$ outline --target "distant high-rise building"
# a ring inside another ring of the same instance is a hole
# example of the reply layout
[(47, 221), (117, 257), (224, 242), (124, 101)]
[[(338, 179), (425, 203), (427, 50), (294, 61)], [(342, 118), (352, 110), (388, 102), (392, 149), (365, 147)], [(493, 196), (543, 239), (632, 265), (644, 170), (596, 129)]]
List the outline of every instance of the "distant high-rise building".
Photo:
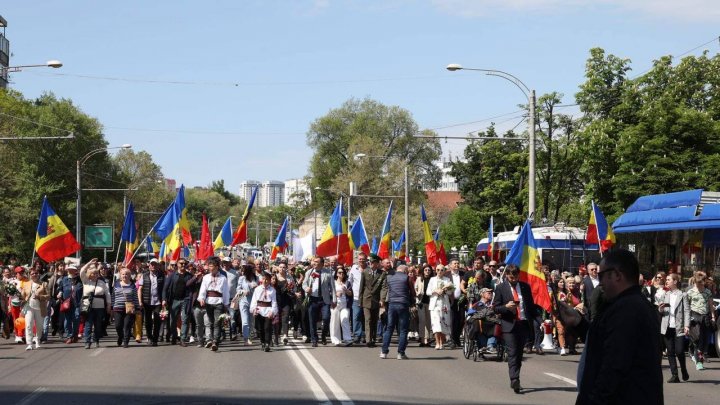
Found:
[(7, 88), (8, 82), (8, 72), (10, 52), (10, 44), (5, 35), (5, 29), (7, 26), (7, 21), (0, 15), (0, 29), (2, 29), (2, 32), (0, 32), (0, 88)]
[(450, 157), (443, 157), (441, 161), (436, 161), (435, 164), (440, 170), (442, 174), (440, 184), (438, 188), (431, 190), (425, 190), (428, 191), (452, 191), (456, 192), (459, 190), (457, 182), (454, 176), (451, 175), (452, 166), (453, 162), (451, 155)]
[(252, 196), (252, 192), (255, 187), (262, 184), (258, 181), (254, 180), (247, 180), (240, 183), (239, 194), (240, 198), (248, 202), (249, 202)]
[(279, 206), (284, 204), (285, 191), (285, 183), (283, 182), (271, 180), (272, 181), (265, 181), (261, 184), (261, 188), (258, 193), (259, 205), (261, 207), (266, 207)]
[(284, 205), (296, 206), (303, 203), (305, 200), (303, 195), (306, 195), (306, 198), (309, 198), (309, 188), (305, 180), (301, 178), (296, 179), (285, 180), (284, 199)]

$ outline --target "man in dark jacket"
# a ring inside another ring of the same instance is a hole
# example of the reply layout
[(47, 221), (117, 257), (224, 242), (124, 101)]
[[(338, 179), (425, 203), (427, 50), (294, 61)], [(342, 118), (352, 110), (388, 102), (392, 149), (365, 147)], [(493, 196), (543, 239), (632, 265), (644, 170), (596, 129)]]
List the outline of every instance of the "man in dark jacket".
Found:
[(588, 332), (586, 344), (578, 374), (579, 389), (576, 404), (663, 404), (663, 391), (661, 365), (662, 353), (659, 330), (660, 324), (657, 310), (643, 296), (638, 285), (639, 268), (637, 260), (631, 252), (621, 249), (607, 252), (599, 265), (598, 278), (603, 291), (605, 303), (599, 313), (593, 315), (593, 319)]
[(508, 351), (508, 364), (511, 387), (515, 393), (520, 393), (521, 387), (519, 378), (523, 355), (523, 348), (530, 332), (530, 327), (536, 315), (536, 310), (530, 286), (526, 283), (519, 281), (520, 269), (515, 265), (510, 264), (505, 269), (505, 274), (508, 280), (497, 286), (493, 303), (494, 311), (500, 316), (503, 338)]
[(160, 312), (162, 308), (164, 280), (164, 274), (160, 271), (157, 259), (151, 259), (149, 266), (149, 270), (145, 272), (140, 276), (139, 289), (139, 297), (140, 307), (142, 308), (145, 321), (146, 334), (148, 339), (148, 345), (157, 346), (159, 337), (161, 323)]
[(194, 284), (193, 275), (187, 272), (187, 259), (181, 258), (177, 263), (177, 271), (166, 277), (163, 290), (163, 305), (169, 310), (169, 332), (172, 344), (175, 345), (178, 339), (176, 326), (178, 317), (181, 319), (181, 335), (180, 342), (183, 347), (187, 347), (188, 335), (188, 318), (189, 309), (192, 304), (191, 300), (193, 292), (189, 285)]

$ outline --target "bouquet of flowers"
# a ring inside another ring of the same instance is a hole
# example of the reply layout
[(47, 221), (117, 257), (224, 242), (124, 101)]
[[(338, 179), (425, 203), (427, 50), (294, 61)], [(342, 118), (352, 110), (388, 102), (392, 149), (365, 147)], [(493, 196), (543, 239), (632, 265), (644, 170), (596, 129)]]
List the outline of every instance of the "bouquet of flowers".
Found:
[(15, 284), (11, 282), (7, 282), (0, 280), (0, 290), (5, 294), (11, 297), (19, 297), (20, 293)]
[(160, 319), (164, 321), (168, 316), (168, 311), (166, 308), (162, 308), (162, 309), (159, 313)]
[(218, 321), (222, 323), (223, 327), (230, 327), (230, 318), (229, 314), (221, 314), (218, 319)]

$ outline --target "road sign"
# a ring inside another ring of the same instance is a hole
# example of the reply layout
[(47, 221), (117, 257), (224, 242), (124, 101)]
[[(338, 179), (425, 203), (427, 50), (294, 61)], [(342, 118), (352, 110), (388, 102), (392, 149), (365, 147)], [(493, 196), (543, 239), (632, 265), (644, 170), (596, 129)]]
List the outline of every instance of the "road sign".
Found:
[(94, 225), (85, 227), (85, 239), (84, 248), (93, 249), (112, 249), (114, 245), (114, 234), (112, 225)]

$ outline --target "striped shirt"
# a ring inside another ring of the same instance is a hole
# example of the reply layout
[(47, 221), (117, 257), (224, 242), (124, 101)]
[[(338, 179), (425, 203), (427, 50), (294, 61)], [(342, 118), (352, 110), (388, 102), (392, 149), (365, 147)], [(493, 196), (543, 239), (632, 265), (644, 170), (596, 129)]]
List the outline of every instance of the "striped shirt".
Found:
[(116, 281), (114, 288), (114, 293), (112, 297), (112, 306), (113, 310), (118, 311), (125, 311), (125, 305), (126, 299), (134, 304), (136, 308), (139, 306), (138, 298), (137, 289), (134, 283), (124, 286), (121, 285), (120, 281)]

